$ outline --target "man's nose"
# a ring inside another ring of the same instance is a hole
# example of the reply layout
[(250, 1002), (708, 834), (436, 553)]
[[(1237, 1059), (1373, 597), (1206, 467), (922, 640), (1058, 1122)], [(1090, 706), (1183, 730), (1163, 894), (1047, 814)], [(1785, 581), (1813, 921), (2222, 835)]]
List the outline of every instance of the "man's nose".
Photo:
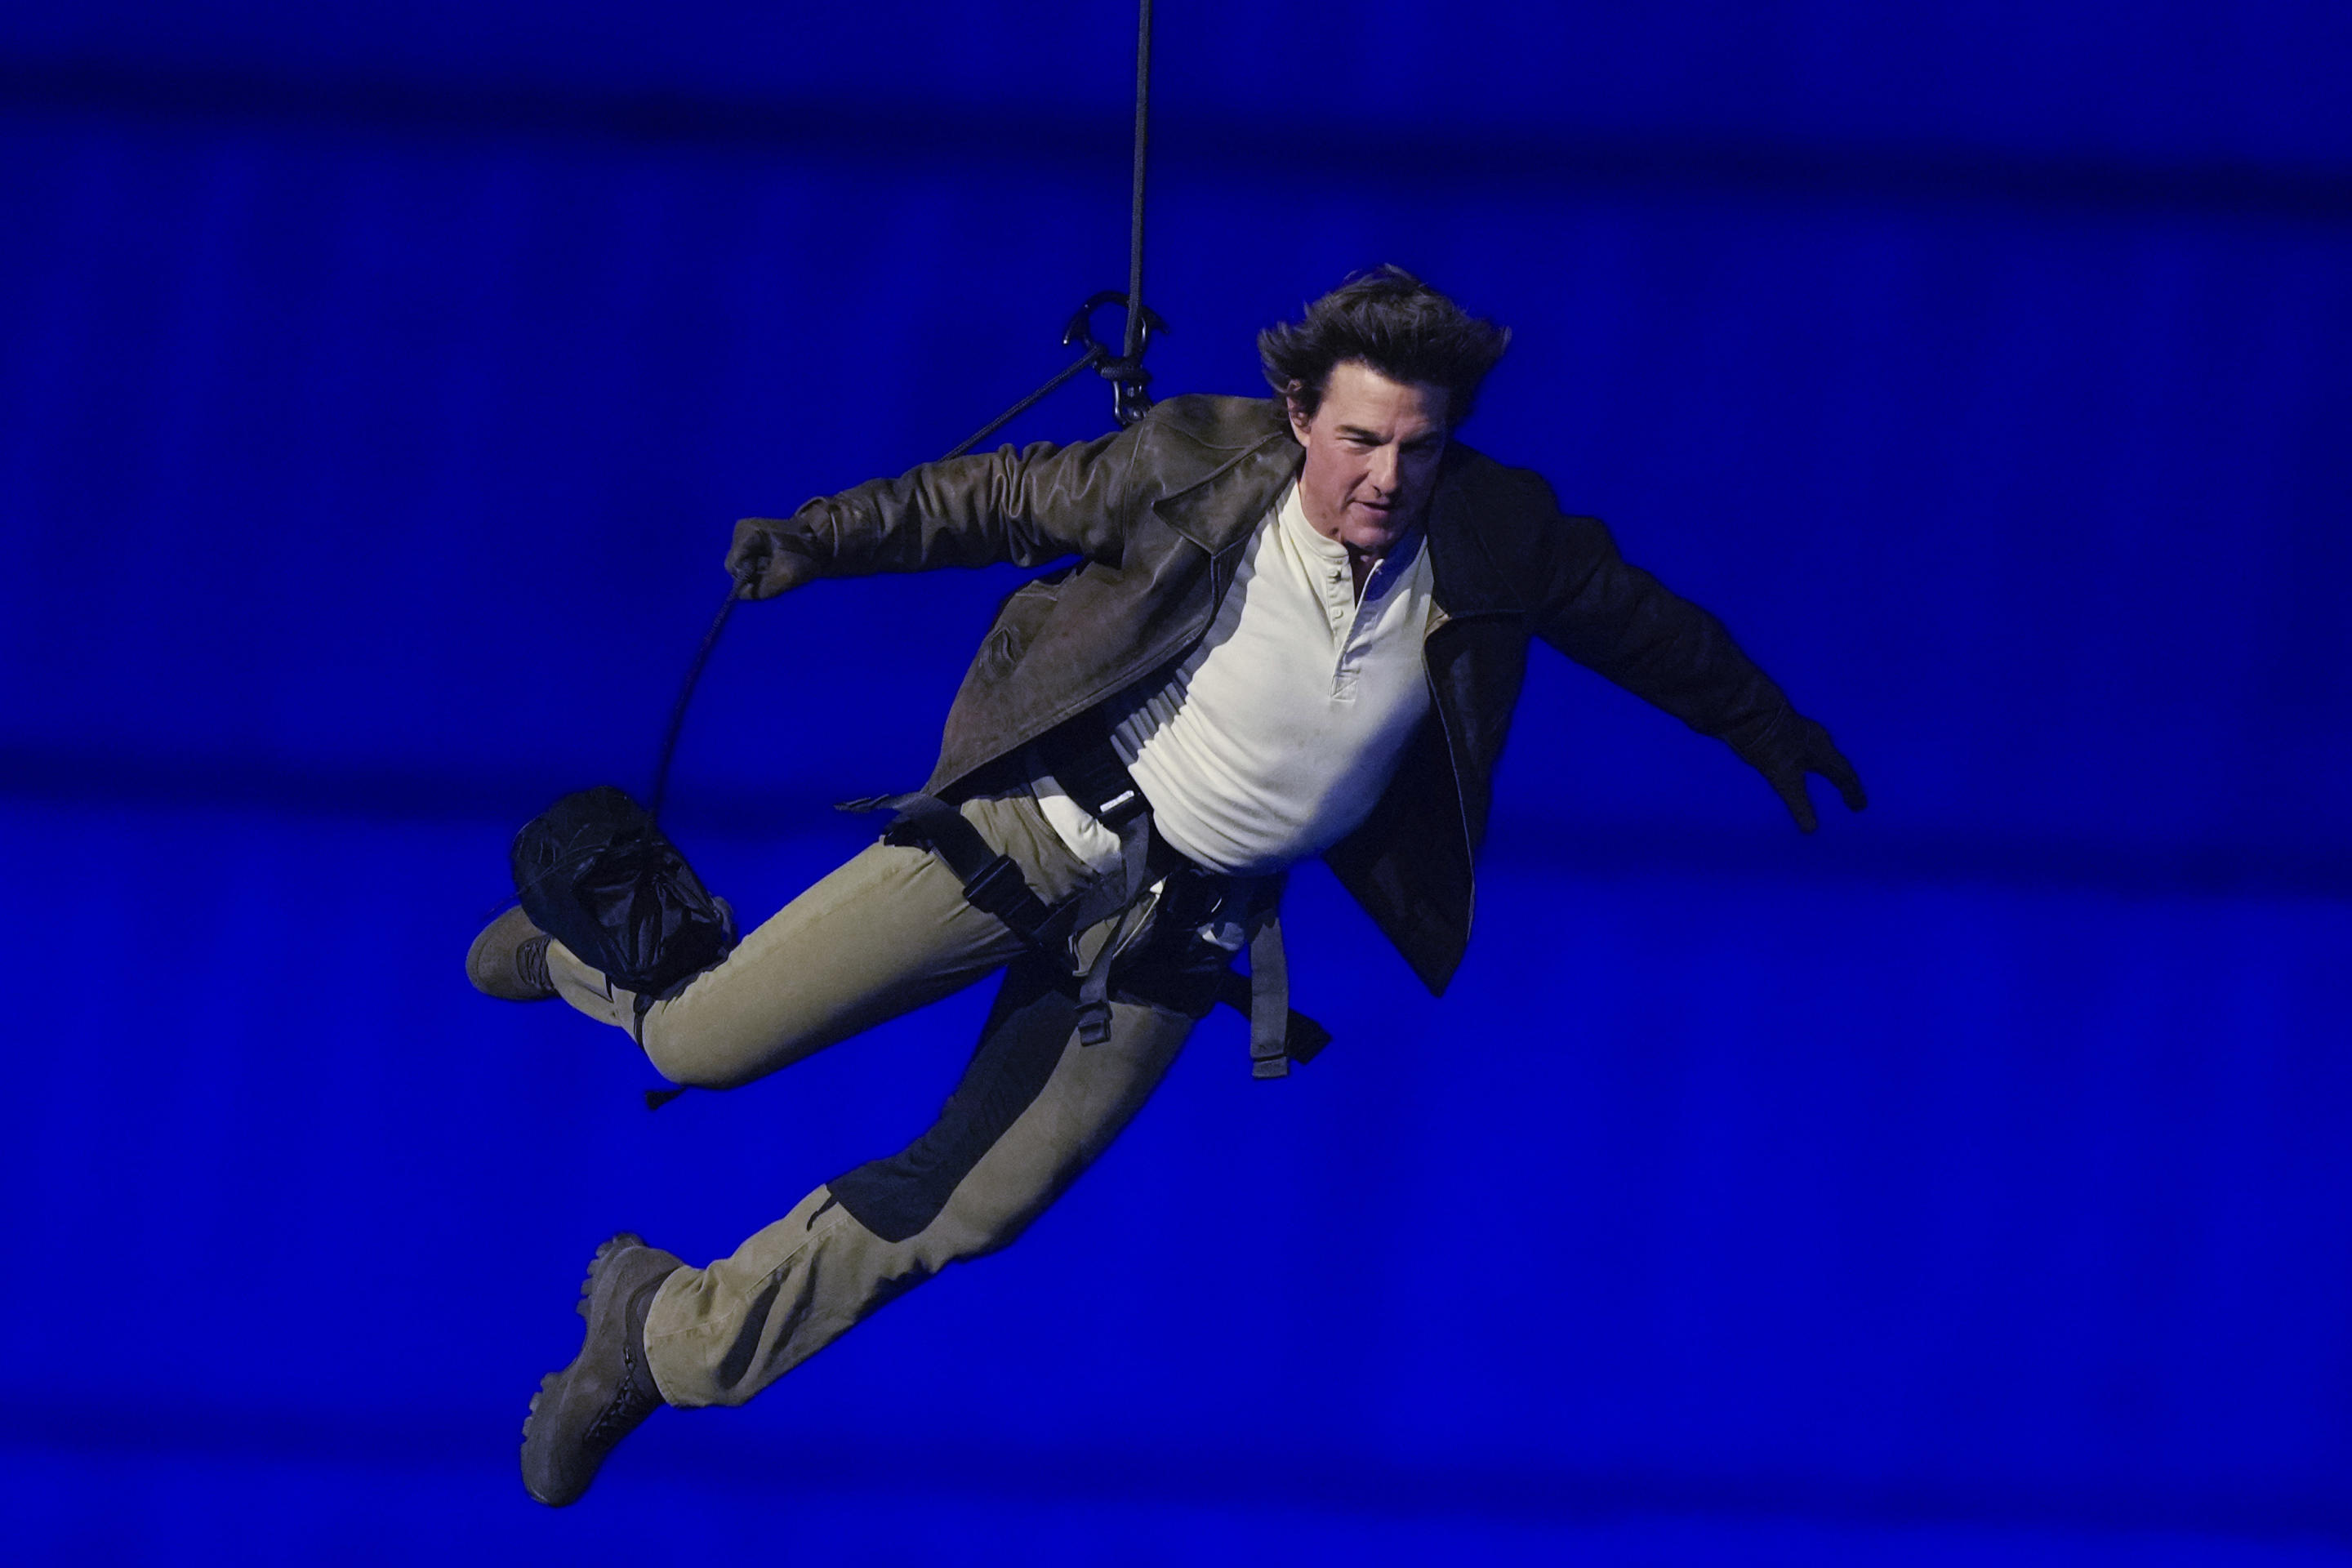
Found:
[(1381, 446), (1370, 453), (1370, 464), (1368, 478), (1374, 490), (1382, 495), (1392, 494), (1397, 487), (1398, 458), (1394, 446)]

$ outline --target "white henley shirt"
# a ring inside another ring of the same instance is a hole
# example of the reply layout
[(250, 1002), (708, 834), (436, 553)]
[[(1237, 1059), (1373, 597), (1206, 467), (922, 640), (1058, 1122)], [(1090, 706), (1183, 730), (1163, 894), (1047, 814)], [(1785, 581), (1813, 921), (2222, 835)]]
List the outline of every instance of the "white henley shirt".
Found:
[[(1156, 826), (1172, 847), (1210, 869), (1244, 876), (1265, 875), (1328, 847), (1363, 822), (1430, 703), (1422, 644), (1432, 617), (1432, 575), (1420, 532), (1408, 535), (1380, 562), (1357, 597), (1345, 546), (1317, 532), (1307, 521), (1294, 482), (1276, 501), (1247, 542), (1233, 583), (1209, 631), (1161, 687), (1141, 697), (1114, 725), (1111, 743), (1152, 806)], [(1117, 861), (1116, 837), (1067, 797), (1049, 776), (1037, 781), (1041, 808), (1079, 858), (1103, 868)]]

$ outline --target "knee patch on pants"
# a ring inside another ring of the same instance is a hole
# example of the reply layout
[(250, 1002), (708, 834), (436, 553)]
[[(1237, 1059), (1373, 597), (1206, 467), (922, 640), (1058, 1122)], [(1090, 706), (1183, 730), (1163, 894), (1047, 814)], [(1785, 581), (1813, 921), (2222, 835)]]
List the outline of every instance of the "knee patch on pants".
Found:
[(918, 1141), (898, 1154), (859, 1167), (828, 1184), (834, 1195), (858, 1223), (888, 1243), (904, 1242), (931, 1226), (976, 1164), (1043, 1092), (1076, 1026), (1076, 1001), (1067, 983), (1046, 961), (1032, 956), (1011, 964), (971, 1063), (938, 1121)]

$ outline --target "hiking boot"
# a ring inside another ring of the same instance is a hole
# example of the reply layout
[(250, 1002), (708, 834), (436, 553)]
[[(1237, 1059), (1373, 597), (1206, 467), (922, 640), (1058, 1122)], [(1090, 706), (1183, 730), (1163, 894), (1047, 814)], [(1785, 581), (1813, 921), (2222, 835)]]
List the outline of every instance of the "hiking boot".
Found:
[(503, 912), (485, 928), (473, 942), (467, 957), (467, 978), (478, 992), (503, 1000), (525, 1002), (554, 998), (557, 993), (547, 970), (547, 949), (551, 938), (537, 929), (519, 905)]
[(567, 1506), (584, 1494), (611, 1448), (664, 1403), (645, 1359), (644, 1325), (655, 1291), (682, 1261), (672, 1254), (646, 1247), (636, 1235), (624, 1232), (601, 1244), (592, 1260), (578, 1310), (587, 1322), (582, 1351), (567, 1368), (547, 1375), (532, 1399), (523, 1432), (520, 1459), (524, 1487), (536, 1500), (552, 1507)]

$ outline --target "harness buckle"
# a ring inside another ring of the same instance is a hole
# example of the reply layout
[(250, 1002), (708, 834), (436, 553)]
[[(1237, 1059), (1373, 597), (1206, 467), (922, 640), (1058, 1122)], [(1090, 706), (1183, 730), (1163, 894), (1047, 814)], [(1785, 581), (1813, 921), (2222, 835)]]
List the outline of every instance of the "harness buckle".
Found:
[(1149, 807), (1138, 788), (1129, 787), (1103, 803), (1096, 814), (1098, 819), (1114, 832), (1120, 833)]

